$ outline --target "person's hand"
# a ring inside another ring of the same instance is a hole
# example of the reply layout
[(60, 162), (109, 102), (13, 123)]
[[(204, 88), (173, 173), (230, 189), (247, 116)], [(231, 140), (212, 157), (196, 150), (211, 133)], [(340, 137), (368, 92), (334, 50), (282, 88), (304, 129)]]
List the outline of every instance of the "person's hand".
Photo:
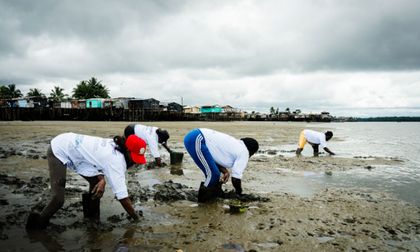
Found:
[(135, 223), (139, 221), (142, 216), (143, 218), (143, 212), (140, 210), (134, 210), (134, 213), (133, 214), (128, 216), (128, 218), (130, 221)]
[(160, 157), (159, 158), (155, 158), (155, 165), (158, 167), (162, 167), (162, 161)]
[(230, 175), (229, 171), (225, 171), (227, 172), (222, 173), (220, 178), (220, 182), (225, 183), (227, 183), (229, 181)]
[(168, 165), (164, 162), (160, 162), (162, 163), (157, 167), (166, 167)]
[(97, 198), (101, 198), (103, 196), (105, 189), (105, 180), (103, 179), (104, 180), (100, 180), (94, 187), (91, 193), (93, 194), (93, 197)]

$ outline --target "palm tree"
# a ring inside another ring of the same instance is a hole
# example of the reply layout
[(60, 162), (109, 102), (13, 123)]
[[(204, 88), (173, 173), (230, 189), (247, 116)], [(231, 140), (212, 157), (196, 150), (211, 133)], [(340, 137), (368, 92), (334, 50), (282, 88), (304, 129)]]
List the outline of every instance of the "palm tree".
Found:
[(45, 97), (45, 96), (41, 91), (40, 89), (34, 88), (33, 89), (31, 88), (27, 94), (28, 97)]
[(270, 115), (274, 115), (275, 114), (275, 110), (274, 107), (271, 107), (270, 110)]
[(101, 81), (97, 81), (97, 79), (93, 77), (88, 81), (88, 85), (91, 86), (89, 87), (95, 91), (94, 95), (95, 99), (96, 97), (101, 98), (109, 98), (109, 90), (103, 85), (102, 85)]
[(73, 90), (73, 96), (74, 98), (83, 99), (90, 98), (89, 89), (86, 81), (82, 80), (84, 81), (80, 81), (80, 82)]
[(73, 90), (73, 97), (80, 99), (99, 98), (109, 98), (109, 92), (108, 88), (95, 78), (93, 76), (90, 80), (86, 81), (81, 81)]
[(0, 88), (0, 97), (3, 98), (8, 99), (13, 98), (17, 98), (22, 97), (22, 94), (20, 90), (18, 89), (16, 89), (16, 85), (14, 84), (10, 84), (6, 86), (2, 85)]
[(64, 89), (59, 87), (60, 86), (54, 86), (54, 87), (51, 91), (49, 99), (55, 102), (59, 102), (63, 100), (67, 95), (63, 93)]

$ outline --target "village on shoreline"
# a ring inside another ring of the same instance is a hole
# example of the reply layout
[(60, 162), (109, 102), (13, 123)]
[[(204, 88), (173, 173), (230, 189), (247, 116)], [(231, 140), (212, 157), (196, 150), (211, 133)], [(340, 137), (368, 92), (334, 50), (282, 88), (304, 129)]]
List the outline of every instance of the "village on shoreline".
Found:
[(287, 107), (285, 111), (281, 111), (272, 107), (268, 113), (254, 112), (256, 111), (248, 112), (243, 110), (229, 105), (185, 105), (174, 102), (162, 102), (154, 98), (142, 99), (131, 97), (105, 98), (75, 99), (71, 99), (55, 102), (43, 97), (21, 97), (23, 98), (3, 99), (0, 100), (0, 107), (1, 113), (0, 120), (100, 120), (123, 121), (151, 120), (155, 121), (168, 120), (204, 120), (227, 121), (247, 120), (254, 121), (297, 121), (330, 122), (334, 120), (343, 120), (343, 118), (334, 118), (330, 113), (325, 111), (318, 113), (304, 113), (299, 109), (292, 111)]
[(60, 101), (53, 101), (43, 96), (35, 97), (28, 97), (0, 99), (0, 121), (23, 120), (23, 121), (38, 120), (81, 120), (104, 121), (190, 121), (196, 120), (200, 121), (292, 121), (315, 122), (387, 122), (420, 121), (420, 117), (404, 116), (371, 117), (365, 118), (355, 117), (333, 116), (330, 112), (324, 111), (317, 113), (307, 113), (303, 112), (299, 109), (291, 110), (287, 107), (283, 112), (273, 107), (266, 113), (253, 111), (249, 112), (229, 105), (185, 105), (174, 102), (162, 102), (154, 98), (142, 99), (131, 97), (105, 98), (75, 99), (67, 99)]
[(87, 80), (81, 80), (72, 91), (72, 95), (65, 94), (64, 89), (59, 86), (54, 86), (48, 97), (38, 88), (30, 88), (25, 97), (15, 84), (0, 85), (0, 121), (21, 120), (25, 121), (38, 120), (66, 120), (121, 121), (193, 121), (197, 120), (208, 121), (287, 121), (320, 122), (386, 121), (420, 121), (420, 117), (399, 116), (362, 118), (358, 117), (333, 116), (327, 111), (313, 112), (307, 113), (298, 108), (293, 110), (288, 107), (283, 111), (278, 108), (271, 107), (267, 112), (257, 111), (248, 111), (229, 105), (212, 104), (196, 105), (185, 105), (181, 96), (181, 103), (173, 101), (163, 102), (153, 98), (144, 99), (133, 97), (124, 97), (110, 98), (109, 89), (94, 77)]

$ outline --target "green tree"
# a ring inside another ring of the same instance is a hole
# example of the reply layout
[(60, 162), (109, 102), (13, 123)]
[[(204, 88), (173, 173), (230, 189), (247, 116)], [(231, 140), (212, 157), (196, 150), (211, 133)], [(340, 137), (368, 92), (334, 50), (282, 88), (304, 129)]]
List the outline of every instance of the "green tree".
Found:
[(5, 98), (9, 98), (8, 95), (8, 88), (6, 86), (2, 85), (0, 87), (0, 98), (5, 99)]
[(67, 95), (63, 93), (64, 89), (59, 87), (60, 86), (54, 86), (54, 87), (51, 91), (49, 98), (51, 100), (55, 102), (59, 102), (63, 100), (63, 99), (67, 97)]
[(108, 88), (95, 78), (93, 76), (90, 80), (86, 81), (81, 81), (73, 90), (73, 97), (76, 98), (80, 99), (99, 98), (109, 98), (109, 92)]
[(22, 94), (20, 90), (16, 88), (15, 84), (10, 84), (6, 86), (4, 85), (3, 84), (0, 88), (0, 98), (7, 99), (13, 98), (17, 98), (22, 97)]
[(270, 109), (270, 115), (274, 115), (275, 113), (275, 109), (276, 108), (272, 107)]
[(31, 88), (27, 94), (28, 97), (45, 97), (45, 96), (41, 91), (40, 89), (34, 88), (33, 89)]
[(288, 107), (284, 110), (289, 114), (290, 114), (290, 108)]

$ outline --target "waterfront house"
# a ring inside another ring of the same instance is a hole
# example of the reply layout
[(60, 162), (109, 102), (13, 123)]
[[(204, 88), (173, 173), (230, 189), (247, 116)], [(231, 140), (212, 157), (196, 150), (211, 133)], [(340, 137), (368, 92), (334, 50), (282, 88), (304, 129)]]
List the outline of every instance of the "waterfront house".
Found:
[(238, 111), (239, 110), (229, 105), (226, 105), (222, 107), (222, 112), (225, 113), (237, 113)]
[(8, 99), (0, 99), (0, 107), (10, 107), (10, 103)]
[(160, 109), (159, 105), (160, 103), (159, 101), (153, 98), (148, 98), (150, 99), (135, 99), (129, 100), (128, 105), (129, 105), (129, 109), (138, 109), (142, 110), (159, 111)]
[(104, 103), (105, 99), (103, 98), (89, 98), (91, 99), (86, 99), (86, 108), (103, 108)]
[(79, 100), (75, 99), (73, 99), (69, 102), (71, 102), (71, 108), (76, 109), (80, 108), (79, 107)]
[(129, 101), (135, 99), (134, 97), (119, 97), (117, 98), (113, 98), (113, 104), (114, 108), (118, 108), (129, 109)]
[(220, 113), (222, 112), (222, 108), (218, 105), (213, 105), (209, 106), (202, 106), (200, 110), (200, 111), (202, 114), (213, 113)]
[(183, 113), (190, 114), (200, 114), (200, 107), (198, 106), (184, 106), (183, 111), (185, 112)]
[(321, 112), (320, 116), (320, 120), (326, 122), (330, 122), (332, 119), (332, 117), (329, 112), (324, 111), (322, 112)]
[(103, 108), (113, 108), (113, 99), (104, 99), (103, 102)]
[(81, 109), (86, 109), (86, 99), (79, 99), (78, 102), (78, 108)]
[(24, 108), (28, 106), (28, 101), (24, 98), (18, 98), (17, 101), (17, 107)]
[(182, 113), (183, 111), (183, 107), (182, 105), (175, 102), (170, 102), (172, 103), (168, 103), (167, 110), (173, 112), (177, 112)]

